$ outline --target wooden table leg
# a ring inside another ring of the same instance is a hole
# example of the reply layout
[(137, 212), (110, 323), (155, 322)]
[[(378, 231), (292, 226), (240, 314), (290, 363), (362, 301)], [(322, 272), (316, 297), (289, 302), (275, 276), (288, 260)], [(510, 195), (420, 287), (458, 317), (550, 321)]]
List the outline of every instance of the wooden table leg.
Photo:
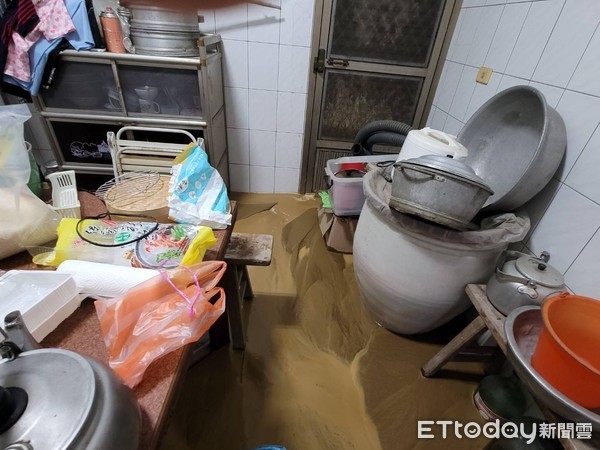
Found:
[(422, 367), (421, 372), (426, 377), (430, 377), (439, 371), (441, 367), (445, 364), (462, 348), (474, 339), (479, 334), (487, 328), (481, 316), (478, 316), (433, 357), (429, 362)]

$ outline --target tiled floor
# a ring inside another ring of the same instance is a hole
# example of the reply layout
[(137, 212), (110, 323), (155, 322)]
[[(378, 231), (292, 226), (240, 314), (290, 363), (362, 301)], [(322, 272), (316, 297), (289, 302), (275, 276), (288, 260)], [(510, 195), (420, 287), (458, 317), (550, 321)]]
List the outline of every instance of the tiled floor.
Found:
[(210, 355), (189, 371), (183, 393), (176, 407), (162, 450), (203, 449), (235, 450), (250, 449), (263, 444), (280, 444), (291, 450), (350, 449), (481, 449), (486, 440), (417, 440), (417, 420), (454, 420), (482, 422), (472, 404), (471, 396), (480, 378), (477, 366), (452, 364), (442, 377), (435, 379), (424, 379), (419, 368), (464, 325), (464, 317), (435, 335), (412, 338), (400, 337), (377, 326), (363, 310), (353, 273), (351, 256), (328, 252), (321, 237), (316, 218), (317, 202), (309, 196), (259, 195), (248, 194), (239, 198), (241, 214), (235, 229), (244, 232), (272, 233), (275, 239), (273, 262), (270, 267), (251, 267), (250, 274), (256, 297), (247, 304), (248, 340), (246, 352), (234, 352), (225, 348)]

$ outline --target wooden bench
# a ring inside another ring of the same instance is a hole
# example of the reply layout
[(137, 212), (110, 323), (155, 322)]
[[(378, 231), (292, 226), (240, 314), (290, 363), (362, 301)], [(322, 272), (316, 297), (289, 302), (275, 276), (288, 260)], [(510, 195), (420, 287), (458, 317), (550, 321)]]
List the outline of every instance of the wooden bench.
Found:
[(226, 272), (223, 278), (223, 286), (226, 296), (226, 304), (233, 349), (245, 349), (245, 333), (243, 324), (242, 311), (244, 298), (253, 298), (253, 293), (246, 266), (270, 266), (272, 255), (273, 235), (238, 233), (233, 232), (224, 258), (228, 265)]

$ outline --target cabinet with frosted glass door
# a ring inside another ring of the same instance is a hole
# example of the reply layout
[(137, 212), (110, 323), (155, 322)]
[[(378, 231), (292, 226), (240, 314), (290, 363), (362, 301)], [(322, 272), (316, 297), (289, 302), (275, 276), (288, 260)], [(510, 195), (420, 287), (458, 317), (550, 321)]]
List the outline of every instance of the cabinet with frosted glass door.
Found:
[(112, 163), (104, 145), (106, 133), (130, 125), (186, 129), (204, 140), (210, 163), (219, 170), (224, 178), (228, 179), (226, 124), (222, 77), (222, 50), (220, 36), (207, 34), (199, 39), (200, 57), (189, 58), (65, 50), (60, 55), (51, 86), (41, 91), (34, 99), (44, 118), (57, 160), (63, 169), (70, 169), (84, 173), (112, 173)]

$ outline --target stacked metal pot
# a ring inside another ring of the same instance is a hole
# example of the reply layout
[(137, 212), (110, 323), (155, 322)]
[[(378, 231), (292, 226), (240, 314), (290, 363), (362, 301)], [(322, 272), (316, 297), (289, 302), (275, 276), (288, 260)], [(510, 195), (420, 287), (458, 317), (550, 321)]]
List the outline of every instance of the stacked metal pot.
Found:
[(172, 10), (155, 6), (129, 4), (127, 7), (131, 12), (130, 37), (135, 47), (136, 54), (159, 56), (192, 57), (200, 55), (197, 40), (200, 36), (197, 10)]

